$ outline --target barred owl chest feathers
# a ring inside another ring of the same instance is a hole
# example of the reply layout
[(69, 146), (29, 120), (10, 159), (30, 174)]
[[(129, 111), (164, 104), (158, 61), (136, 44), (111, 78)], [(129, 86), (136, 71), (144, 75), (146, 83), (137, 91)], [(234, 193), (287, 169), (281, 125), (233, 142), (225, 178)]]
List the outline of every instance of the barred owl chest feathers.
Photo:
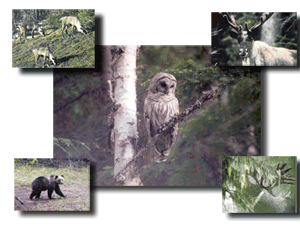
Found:
[(151, 136), (154, 136), (159, 128), (169, 121), (173, 116), (179, 112), (178, 109), (178, 101), (176, 97), (166, 97), (162, 96), (158, 101), (154, 100), (151, 96), (149, 101), (148, 102), (147, 110), (147, 114), (149, 118), (151, 127)]
[[(175, 96), (175, 91), (177, 83), (176, 79), (173, 75), (166, 73), (159, 73), (152, 78), (149, 85), (149, 89), (148, 94), (145, 100), (144, 107), (144, 111), (145, 123), (149, 138), (153, 137), (157, 133), (158, 129), (164, 125), (175, 115), (179, 112), (179, 106), (177, 98)], [(178, 125), (175, 126), (171, 133), (161, 137), (161, 139), (154, 144), (155, 148), (156, 156), (154, 156), (155, 161), (159, 162), (166, 161), (172, 146), (175, 142), (177, 136), (178, 130)]]

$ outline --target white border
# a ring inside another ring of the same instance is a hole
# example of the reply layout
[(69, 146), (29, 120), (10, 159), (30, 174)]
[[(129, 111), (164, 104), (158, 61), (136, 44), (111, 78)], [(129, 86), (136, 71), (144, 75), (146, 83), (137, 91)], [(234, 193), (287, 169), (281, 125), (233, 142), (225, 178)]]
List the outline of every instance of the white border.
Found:
[[(44, 229), (44, 231), (58, 229), (87, 230), (91, 229), (110, 230), (198, 230), (202, 229), (227, 230), (282, 230), (287, 228), (287, 220), (289, 227), (299, 227), (299, 216), (270, 217), (262, 216), (245, 216), (239, 217), (222, 214), (221, 189), (212, 190), (208, 189), (113, 190), (103, 189), (93, 190), (93, 202), (94, 214), (37, 213), (29, 215), (13, 211), (13, 159), (17, 157), (52, 157), (53, 111), (53, 97), (52, 76), (51, 72), (42, 76), (22, 73), (19, 69), (11, 68), (11, 10), (27, 8), (77, 8), (96, 9), (96, 15), (102, 18), (104, 44), (180, 45), (210, 45), (210, 13), (218, 11), (296, 11), (297, 1), (290, 1), (285, 4), (265, 1), (188, 1), (155, 1), (121, 1), (117, 0), (107, 1), (84, 1), (80, 4), (69, 1), (24, 1), (16, 0), (2, 3), (1, 22), (1, 65), (2, 69), (0, 97), (1, 103), (1, 153), (2, 157), (1, 174), (2, 178), (1, 187), (1, 227), (22, 230)], [(269, 71), (265, 79), (267, 84), (266, 88), (267, 128), (267, 155), (279, 156), (286, 155), (299, 156), (299, 139), (300, 129), (299, 114), (299, 94), (300, 78), (299, 71), (275, 70)]]

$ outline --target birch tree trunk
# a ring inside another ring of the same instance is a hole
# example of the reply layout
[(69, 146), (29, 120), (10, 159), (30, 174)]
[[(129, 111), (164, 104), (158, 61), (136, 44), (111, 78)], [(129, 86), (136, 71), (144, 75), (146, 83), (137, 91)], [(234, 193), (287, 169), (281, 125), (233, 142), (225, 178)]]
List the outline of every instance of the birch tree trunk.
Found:
[(117, 177), (117, 175), (136, 154), (136, 144), (138, 139), (137, 126), (137, 116), (136, 93), (136, 82), (137, 78), (136, 71), (136, 66), (137, 50), (139, 46), (117, 46), (118, 54), (119, 56), (117, 61), (113, 65), (114, 75), (113, 73), (114, 85), (114, 96), (115, 104), (118, 108), (116, 111), (114, 118), (114, 139), (115, 143), (114, 156), (114, 174), (116, 182), (116, 185), (140, 185), (141, 183), (139, 176), (139, 172), (135, 162), (125, 171)]

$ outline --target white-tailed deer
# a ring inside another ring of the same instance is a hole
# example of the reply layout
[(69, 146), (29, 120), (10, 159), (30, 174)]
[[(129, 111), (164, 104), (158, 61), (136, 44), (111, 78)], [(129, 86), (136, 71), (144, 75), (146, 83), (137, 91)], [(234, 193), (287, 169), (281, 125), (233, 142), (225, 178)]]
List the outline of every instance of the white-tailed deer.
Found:
[(37, 62), (40, 56), (43, 56), (44, 57), (43, 62), (44, 66), (45, 65), (46, 59), (47, 58), (52, 61), (53, 64), (56, 65), (56, 59), (55, 57), (49, 48), (43, 48), (45, 47), (37, 49), (32, 50), (33, 53), (35, 58), (35, 63), (37, 66)]
[(39, 31), (37, 32), (44, 36), (45, 36), (45, 33), (43, 28), (37, 23), (33, 22), (34, 23), (27, 23), (19, 24), (17, 27), (17, 28), (19, 31), (19, 35), (18, 35), (21, 41), (21, 38), (23, 35), (26, 40), (30, 31), (31, 33), (32, 38), (34, 38), (34, 31)]
[(235, 22), (235, 18), (227, 13), (220, 13), (227, 22), (231, 28), (229, 32), (230, 36), (238, 41), (239, 51), (239, 55), (242, 59), (242, 65), (245, 66), (297, 66), (297, 50), (290, 50), (285, 48), (275, 47), (270, 46), (266, 43), (261, 41), (255, 41), (261, 31), (261, 27), (274, 13), (263, 14), (260, 18), (260, 22), (255, 25), (249, 29), (247, 21), (245, 24), (246, 31), (243, 31), (242, 25), (238, 26)]
[(87, 32), (85, 28), (81, 26), (81, 24), (79, 20), (76, 16), (65, 16), (67, 17), (63, 17), (60, 19), (62, 22), (62, 37), (64, 37), (64, 32), (69, 35), (67, 31), (68, 27), (72, 27), (73, 31), (73, 35), (74, 34), (74, 30), (76, 26), (77, 31), (83, 34), (87, 34)]

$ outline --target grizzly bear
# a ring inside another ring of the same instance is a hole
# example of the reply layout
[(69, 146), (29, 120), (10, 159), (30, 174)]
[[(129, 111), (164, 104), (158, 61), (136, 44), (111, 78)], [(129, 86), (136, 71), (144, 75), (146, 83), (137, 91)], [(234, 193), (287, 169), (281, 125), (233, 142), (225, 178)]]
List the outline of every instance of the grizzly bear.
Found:
[(30, 196), (30, 200), (31, 199), (35, 196), (36, 198), (40, 198), (41, 192), (44, 191), (48, 190), (48, 198), (51, 199), (53, 199), (51, 197), (54, 189), (59, 196), (64, 197), (65, 197), (63, 193), (62, 193), (60, 189), (59, 184), (63, 184), (64, 177), (62, 176), (64, 175), (51, 175), (48, 177), (41, 176), (36, 178), (32, 183), (32, 192)]

